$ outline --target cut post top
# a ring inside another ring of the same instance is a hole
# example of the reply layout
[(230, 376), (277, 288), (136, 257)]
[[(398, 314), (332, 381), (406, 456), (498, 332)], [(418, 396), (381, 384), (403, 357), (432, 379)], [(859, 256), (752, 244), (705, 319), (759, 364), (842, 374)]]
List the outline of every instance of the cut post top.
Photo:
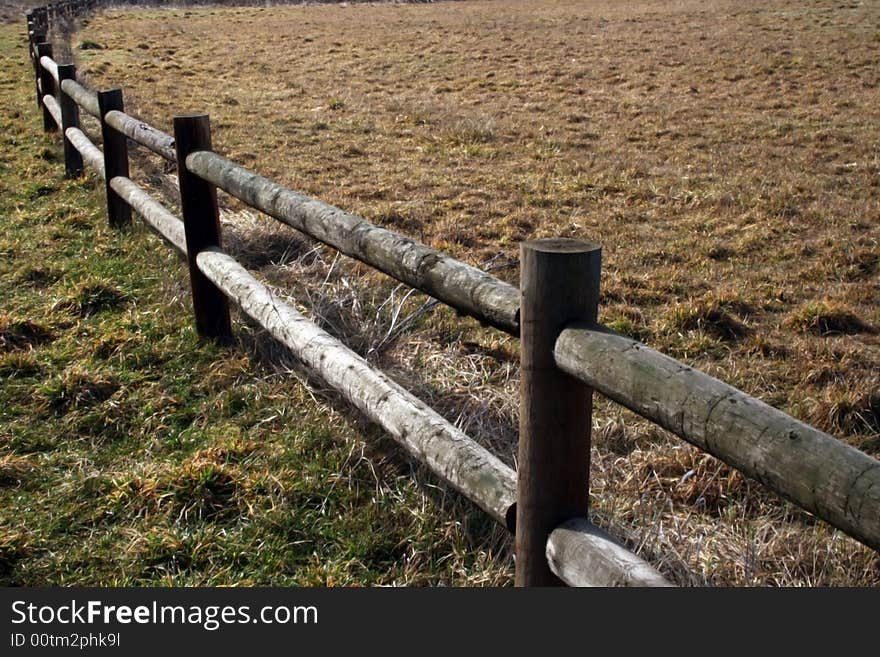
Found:
[(190, 121), (196, 119), (203, 119), (207, 120), (209, 118), (209, 114), (205, 113), (192, 112), (194, 113), (187, 113), (175, 115), (173, 118), (173, 123), (176, 124), (179, 122), (185, 122)]
[(545, 253), (584, 253), (597, 251), (601, 251), (601, 245), (595, 242), (569, 238), (544, 238), (542, 239), (529, 240), (521, 243), (523, 249)]

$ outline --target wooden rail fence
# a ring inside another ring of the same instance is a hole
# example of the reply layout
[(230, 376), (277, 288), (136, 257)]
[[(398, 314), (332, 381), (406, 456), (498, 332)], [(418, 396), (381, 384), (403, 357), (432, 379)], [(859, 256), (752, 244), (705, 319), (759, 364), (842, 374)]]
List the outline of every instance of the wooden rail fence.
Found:
[[(880, 462), (718, 380), (597, 324), (601, 246), (566, 238), (522, 243), (520, 289), (407, 237), (373, 225), (356, 216), (272, 182), (213, 152), (207, 115), (176, 115), (172, 137), (125, 113), (121, 89), (94, 92), (78, 82), (73, 64), (58, 65), (47, 37), (56, 21), (71, 21), (98, 8), (99, 0), (73, 0), (39, 7), (28, 14), (28, 34), (38, 102), (46, 132), (61, 131), (67, 177), (82, 175), (85, 164), (105, 181), (108, 220), (113, 227), (129, 224), (132, 210), (188, 259), (196, 328), (201, 337), (224, 340), (231, 335), (229, 299), (286, 346), (312, 370), (442, 479), (515, 534), (516, 585), (669, 586), (669, 582), (655, 569), (588, 521), (589, 460), (592, 392), (598, 391), (760, 482), (783, 497), (876, 550), (880, 550)], [(488, 325), (521, 339), (520, 431), (516, 472), (388, 377), (281, 300), (223, 250), (216, 194), (218, 188), (256, 209)], [(136, 143), (177, 166), (182, 221), (128, 177), (128, 147)], [(103, 150), (97, 147), (80, 126), (80, 108), (100, 121)]]

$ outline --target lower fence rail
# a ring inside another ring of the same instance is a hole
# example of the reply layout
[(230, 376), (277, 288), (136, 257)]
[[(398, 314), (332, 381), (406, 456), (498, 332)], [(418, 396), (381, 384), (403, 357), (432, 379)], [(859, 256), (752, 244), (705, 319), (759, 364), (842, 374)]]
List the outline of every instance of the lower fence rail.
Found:
[(187, 255), (184, 227), (183, 222), (152, 197), (131, 179), (117, 176), (111, 179), (110, 185), (113, 190), (130, 205), (132, 209), (139, 213), (146, 223), (183, 255)]
[(417, 398), (273, 294), (230, 256), (220, 251), (207, 250), (197, 254), (197, 263), (202, 272), (244, 311), (287, 347), (314, 372), (369, 418), (386, 430), (392, 437), (448, 484), (472, 500), (501, 524), (508, 525), (508, 514), (516, 500), (516, 478), (513, 470), (454, 426)]
[(570, 586), (581, 587), (603, 586), (608, 587), (667, 587), (674, 586), (649, 564), (623, 547), (607, 533), (583, 518), (574, 518), (564, 523), (551, 532), (546, 549), (546, 556), (550, 569), (561, 581)]
[(72, 127), (67, 129), (66, 136), (71, 143), (81, 154), (85, 163), (96, 172), (101, 179), (105, 179), (104, 157), (102, 152), (88, 137), (81, 129)]
[(45, 95), (43, 98), (43, 102), (49, 113), (56, 123), (59, 130), (62, 129), (62, 122), (61, 109), (59, 104), (55, 97), (50, 95)]

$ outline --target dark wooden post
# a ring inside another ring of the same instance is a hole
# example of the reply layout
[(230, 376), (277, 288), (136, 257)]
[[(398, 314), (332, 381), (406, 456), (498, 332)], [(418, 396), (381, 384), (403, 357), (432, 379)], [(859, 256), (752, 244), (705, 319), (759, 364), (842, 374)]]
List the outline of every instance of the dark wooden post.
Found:
[(33, 66), (35, 81), (35, 91), (37, 106), (39, 110), (43, 107), (39, 84), (40, 74), (40, 70), (36, 53), (37, 44), (46, 41), (46, 35), (38, 30), (34, 30), (30, 35), (29, 54)]
[(189, 171), (186, 165), (186, 157), (194, 151), (210, 151), (212, 147), (209, 117), (205, 115), (188, 115), (173, 117), (181, 207), (185, 228), (186, 244), (196, 328), (201, 337), (224, 341), (231, 339), (231, 328), (228, 299), (199, 269), (196, 260), (198, 253), (208, 248), (221, 246), (221, 233), (216, 188)]
[(68, 128), (72, 127), (79, 128), (79, 108), (76, 102), (63, 91), (62, 84), (64, 80), (76, 80), (76, 67), (72, 65), (59, 65), (58, 69), (59, 75), (59, 101), (62, 119), (62, 128), (66, 177), (73, 178), (81, 176), (83, 172), (83, 160), (80, 153), (69, 140), (66, 133)]
[(102, 91), (97, 94), (103, 143), (105, 174), (105, 185), (107, 204), (108, 220), (111, 226), (118, 227), (130, 224), (131, 220), (131, 210), (128, 204), (111, 187), (110, 183), (113, 178), (119, 176), (129, 178), (129, 170), (127, 137), (115, 130), (107, 124), (105, 118), (107, 113), (112, 110), (124, 111), (123, 95), (121, 89), (116, 88), (106, 91)]
[(43, 119), (43, 127), (45, 132), (53, 132), (58, 129), (55, 120), (43, 102), (43, 97), (47, 95), (55, 96), (55, 80), (51, 73), (40, 65), (40, 59), (44, 56), (52, 58), (53, 54), (53, 49), (51, 43), (43, 42), (36, 45), (36, 61), (39, 83), (38, 92), (39, 104), (42, 109)]
[(573, 517), (586, 517), (588, 509), (592, 389), (557, 369), (553, 354), (555, 344), (563, 328), (572, 321), (596, 322), (601, 264), (601, 247), (596, 244), (567, 239), (549, 239), (526, 242), (521, 245), (521, 351), (520, 428), (517, 471), (518, 481), (515, 539), (515, 586), (550, 586), (563, 584), (549, 569), (546, 554), (548, 536), (558, 525)]
[(48, 32), (48, 21), (45, 7), (39, 7), (33, 10), (34, 26), (35, 24), (36, 31), (40, 33), (45, 37)]

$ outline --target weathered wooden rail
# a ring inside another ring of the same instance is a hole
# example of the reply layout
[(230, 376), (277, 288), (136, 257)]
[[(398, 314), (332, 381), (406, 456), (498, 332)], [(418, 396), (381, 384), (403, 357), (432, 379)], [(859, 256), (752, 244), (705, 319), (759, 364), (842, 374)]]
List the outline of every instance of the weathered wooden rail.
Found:
[[(125, 113), (121, 89), (95, 92), (77, 82), (74, 65), (58, 65), (46, 37), (56, 16), (69, 20), (96, 9), (98, 0), (75, 0), (35, 9), (27, 18), (38, 103), (46, 132), (60, 130), (64, 140), (66, 176), (81, 176), (85, 163), (105, 181), (108, 219), (112, 226), (124, 226), (134, 209), (146, 223), (188, 259), (196, 328), (204, 338), (225, 339), (232, 335), (228, 304), (230, 299), (300, 358), (307, 366), (441, 478), (515, 534), (516, 585), (668, 586), (662, 574), (588, 521), (589, 460), (592, 394), (595, 390), (715, 456), (875, 550), (880, 550), (880, 462), (720, 381), (597, 324), (601, 247), (577, 240), (541, 240), (522, 244), (520, 289), (420, 243), (269, 180), (213, 152), (207, 115), (177, 115), (173, 137)], [(521, 339), (520, 434), (516, 472), (278, 297), (223, 250), (216, 194), (217, 188), (319, 241), (445, 303), (460, 312)], [(129, 178), (128, 142), (140, 145), (177, 166), (182, 220)], [(97, 147), (79, 125), (79, 107), (100, 121), (103, 150)]]

